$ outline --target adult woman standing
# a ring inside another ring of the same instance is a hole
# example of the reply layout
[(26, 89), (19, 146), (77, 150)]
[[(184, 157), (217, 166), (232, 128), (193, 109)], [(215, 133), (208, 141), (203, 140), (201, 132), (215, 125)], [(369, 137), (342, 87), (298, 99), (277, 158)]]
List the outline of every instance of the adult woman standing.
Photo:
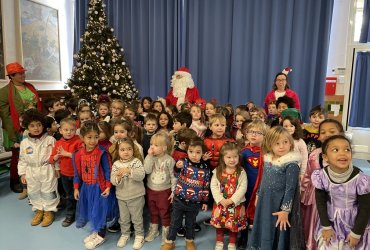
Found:
[[(266, 95), (264, 103), (264, 107), (267, 113), (268, 111), (268, 106), (272, 101), (276, 101), (279, 97), (286, 96), (287, 96), (293, 99), (294, 103), (294, 107), (298, 110), (300, 110), (300, 105), (299, 98), (297, 94), (297, 93), (290, 89), (287, 74), (283, 73), (284, 72), (280, 72), (276, 74), (274, 82), (273, 89)], [(286, 69), (283, 70), (286, 71)]]
[(31, 108), (36, 108), (41, 112), (42, 106), (35, 88), (32, 84), (25, 82), (25, 70), (19, 63), (15, 62), (6, 65), (7, 75), (10, 80), (7, 85), (0, 89), (0, 115), (2, 122), (4, 137), (4, 147), (8, 150), (12, 150), (12, 158), (10, 166), (10, 186), (13, 191), (18, 192), (22, 192), (22, 188), (19, 184), (19, 179), (17, 169), (17, 165), (19, 153), (19, 147), (21, 126), (19, 120), (20, 116), (27, 110)]

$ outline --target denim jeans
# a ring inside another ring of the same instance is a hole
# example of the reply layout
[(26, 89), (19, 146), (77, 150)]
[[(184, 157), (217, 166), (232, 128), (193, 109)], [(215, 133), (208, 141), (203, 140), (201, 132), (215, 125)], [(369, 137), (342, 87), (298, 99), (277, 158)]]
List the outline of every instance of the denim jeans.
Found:
[(196, 221), (196, 217), (198, 214), (202, 204), (197, 203), (187, 202), (179, 199), (175, 197), (173, 202), (171, 218), (171, 222), (169, 232), (166, 240), (170, 240), (174, 241), (176, 239), (176, 235), (178, 230), (182, 225), (182, 221), (185, 214), (185, 229), (186, 231), (185, 238), (189, 240), (194, 240), (194, 225)]

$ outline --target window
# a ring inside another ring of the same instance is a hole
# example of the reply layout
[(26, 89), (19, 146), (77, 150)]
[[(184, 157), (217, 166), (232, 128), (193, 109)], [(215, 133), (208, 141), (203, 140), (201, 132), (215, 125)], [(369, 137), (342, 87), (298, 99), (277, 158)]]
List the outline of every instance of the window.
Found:
[(359, 42), (361, 30), (363, 17), (364, 4), (364, 0), (357, 0), (355, 6), (354, 29), (354, 42)]

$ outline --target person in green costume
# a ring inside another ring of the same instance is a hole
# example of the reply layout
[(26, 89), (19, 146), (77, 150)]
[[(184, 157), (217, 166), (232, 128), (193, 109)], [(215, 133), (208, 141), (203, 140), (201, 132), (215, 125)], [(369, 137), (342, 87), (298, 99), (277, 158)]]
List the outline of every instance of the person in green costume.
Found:
[(22, 192), (23, 188), (20, 184), (17, 168), (19, 153), (19, 144), (22, 137), (21, 134), (22, 129), (19, 121), (22, 114), (27, 110), (31, 108), (36, 108), (40, 111), (43, 109), (37, 92), (33, 85), (25, 81), (25, 73), (26, 69), (19, 63), (15, 62), (6, 65), (7, 75), (10, 80), (7, 85), (0, 89), (0, 117), (2, 121), (3, 131), (3, 142), (5, 149), (12, 152), (12, 157), (10, 165), (10, 188), (15, 192)]

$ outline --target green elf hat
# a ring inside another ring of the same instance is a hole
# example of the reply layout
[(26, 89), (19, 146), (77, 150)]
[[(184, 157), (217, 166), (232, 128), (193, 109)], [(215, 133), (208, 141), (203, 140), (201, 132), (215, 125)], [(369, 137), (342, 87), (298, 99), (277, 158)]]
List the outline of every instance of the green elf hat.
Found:
[(294, 108), (289, 108), (287, 109), (286, 109), (281, 112), (281, 116), (283, 119), (288, 116), (293, 117), (291, 118), (299, 119), (300, 121), (302, 120), (300, 111)]

